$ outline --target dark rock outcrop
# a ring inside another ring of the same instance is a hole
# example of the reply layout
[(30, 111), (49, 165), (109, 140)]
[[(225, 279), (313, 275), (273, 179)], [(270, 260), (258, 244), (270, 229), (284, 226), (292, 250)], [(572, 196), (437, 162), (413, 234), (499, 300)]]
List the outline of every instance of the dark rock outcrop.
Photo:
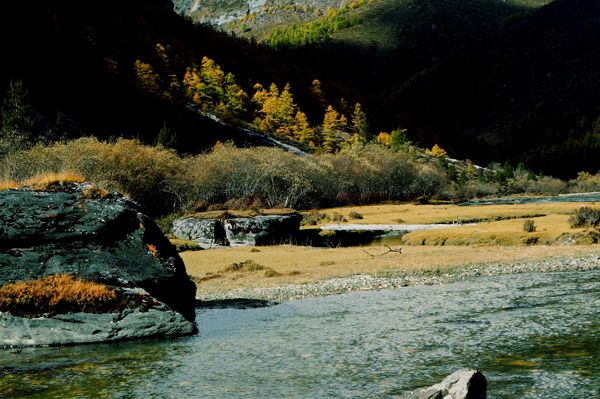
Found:
[[(21, 281), (36, 280), (54, 274), (64, 274), (122, 289), (141, 288), (151, 296), (159, 306), (155, 309), (170, 309), (181, 315), (193, 329), (195, 314), (195, 285), (187, 274), (183, 262), (172, 245), (152, 220), (142, 213), (138, 205), (119, 193), (107, 193), (90, 184), (71, 184), (54, 190), (36, 191), (25, 189), (11, 189), (0, 192), (0, 285)], [(3, 315), (0, 328), (4, 328), (7, 315)]]
[(418, 389), (408, 394), (401, 396), (400, 399), (486, 399), (487, 381), (484, 375), (480, 372), (476, 370), (459, 370), (445, 378), (442, 382), (431, 387)]
[(283, 214), (257, 215), (240, 216), (226, 214), (218, 215), (203, 215), (186, 217), (176, 220), (173, 224), (173, 232), (176, 237), (193, 241), (205, 248), (220, 246), (250, 246), (276, 244), (290, 238), (299, 231), (302, 216), (296, 212), (287, 212)]

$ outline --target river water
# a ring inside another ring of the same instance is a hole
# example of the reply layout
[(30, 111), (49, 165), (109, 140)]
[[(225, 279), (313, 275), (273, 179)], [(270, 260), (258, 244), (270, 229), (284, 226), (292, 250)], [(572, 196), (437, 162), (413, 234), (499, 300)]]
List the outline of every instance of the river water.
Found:
[(434, 384), (459, 368), (478, 368), (488, 378), (488, 398), (600, 398), (600, 323), (597, 316), (600, 305), (600, 270), (584, 272), (540, 273), (482, 277), (444, 286), (418, 286), (392, 290), (353, 293), (285, 302), (273, 307), (254, 309), (198, 309), (197, 318), (200, 334), (190, 337), (53, 348), (23, 348), (19, 354), (7, 349), (0, 351), (0, 398), (335, 398), (392, 398), (415, 388)]

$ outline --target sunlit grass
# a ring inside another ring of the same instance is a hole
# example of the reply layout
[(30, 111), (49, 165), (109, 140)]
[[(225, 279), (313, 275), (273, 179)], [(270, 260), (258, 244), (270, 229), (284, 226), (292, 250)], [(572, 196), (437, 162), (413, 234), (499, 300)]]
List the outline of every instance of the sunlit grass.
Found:
[(68, 172), (38, 174), (28, 179), (22, 183), (23, 186), (27, 186), (35, 190), (46, 190), (53, 187), (57, 186), (61, 186), (70, 183), (80, 183), (84, 181), (85, 177), (80, 174), (74, 172), (70, 172), (66, 171)]
[(6, 190), (7, 189), (16, 188), (21, 186), (20, 184), (12, 180), (3, 180), (1, 181), (0, 182), (0, 191)]
[[(260, 253), (249, 247), (237, 247), (185, 252), (181, 253), (188, 273), (197, 282), (199, 295), (234, 290), (244, 288), (272, 287), (290, 284), (302, 284), (359, 274), (382, 275), (391, 275), (405, 273), (446, 272), (469, 267), (484, 267), (489, 264), (508, 263), (546, 259), (565, 256), (583, 256), (598, 253), (598, 246), (520, 246), (516, 247), (486, 246), (404, 246), (402, 254), (394, 253), (378, 256), (376, 254), (385, 252), (386, 248), (372, 247), (368, 248), (369, 252), (376, 256), (369, 255), (361, 248), (356, 247), (342, 248), (317, 248), (284, 245), (268, 247), (258, 247)], [(248, 260), (280, 273), (278, 276), (266, 278), (263, 271), (222, 273), (228, 267)]]
[(9, 312), (16, 316), (34, 317), (49, 313), (60, 313), (83, 312), (95, 313), (100, 312), (118, 311), (130, 306), (118, 296), (117, 291), (109, 288), (105, 285), (90, 281), (83, 281), (68, 275), (61, 275), (55, 274), (36, 280), (22, 281), (0, 286), (0, 312)]
[[(477, 221), (490, 221), (514, 218), (524, 218), (543, 215), (564, 214), (569, 214), (579, 208), (583, 203), (556, 203), (554, 204), (526, 204), (471, 206), (460, 206), (452, 204), (434, 205), (399, 204), (384, 204), (365, 206), (356, 206), (321, 209), (318, 211), (326, 213), (331, 217), (335, 213), (339, 213), (348, 219), (347, 223), (370, 224), (416, 224), (453, 223), (458, 219), (460, 223), (467, 223)], [(349, 219), (350, 212), (356, 212), (362, 215), (364, 219), (354, 220)], [(321, 226), (332, 222), (325, 220), (318, 224)]]
[(523, 227), (524, 219), (515, 219), (492, 222), (487, 222), (447, 229), (426, 230), (413, 232), (403, 236), (404, 243), (410, 245), (472, 245), (485, 244), (508, 245), (521, 245), (544, 244), (551, 245), (557, 243), (564, 236), (586, 236), (587, 230), (569, 228), (569, 215), (551, 214), (547, 216), (533, 218), (536, 228), (535, 232), (526, 232)]
[[(351, 220), (346, 223), (375, 224), (411, 224), (452, 223), (458, 217), (461, 222), (479, 220), (483, 222), (444, 229), (417, 231), (404, 236), (403, 254), (392, 252), (379, 256), (388, 250), (384, 247), (370, 247), (366, 250), (359, 247), (335, 248), (318, 248), (286, 245), (254, 248), (238, 247), (181, 253), (189, 274), (197, 281), (199, 293), (216, 293), (243, 288), (273, 287), (278, 285), (312, 283), (323, 280), (360, 274), (381, 275), (392, 275), (406, 273), (450, 272), (459, 269), (497, 264), (537, 260), (549, 260), (555, 257), (582, 256), (598, 253), (598, 245), (544, 245), (549, 244), (589, 244), (592, 238), (590, 230), (569, 228), (568, 216), (580, 207), (581, 203), (560, 203), (554, 204), (501, 205), (465, 207), (450, 204), (441, 205), (388, 204), (322, 209), (316, 211), (327, 213), (331, 218), (335, 212), (341, 214), (348, 219), (351, 212), (359, 213), (364, 218)], [(279, 274), (266, 279), (264, 273), (256, 271), (246, 271), (223, 273), (229, 266), (249, 261), (274, 270)], [(532, 217), (537, 229), (532, 232), (524, 231), (523, 222)]]

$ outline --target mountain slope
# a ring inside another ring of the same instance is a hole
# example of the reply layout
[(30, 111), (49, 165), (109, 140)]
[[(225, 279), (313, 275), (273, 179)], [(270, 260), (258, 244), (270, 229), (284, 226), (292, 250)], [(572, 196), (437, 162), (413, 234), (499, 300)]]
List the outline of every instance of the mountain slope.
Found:
[(600, 146), (600, 133), (593, 123), (600, 113), (600, 2), (593, 0), (558, 0), (541, 9), (525, 20), (457, 53), (428, 73), (423, 74), (395, 92), (402, 110), (416, 115), (423, 139), (428, 142), (437, 141), (461, 156), (471, 157), (478, 162), (502, 159), (527, 162), (531, 167), (561, 176), (580, 170), (588, 170), (596, 172)]
[[(175, 97), (147, 94), (136, 76), (135, 65), (137, 60), (152, 65), (163, 78), (174, 75), (180, 82), (188, 67), (201, 64), (203, 56), (210, 57), (226, 71), (234, 73), (237, 80), (248, 92), (254, 82), (260, 82), (267, 86), (273, 81), (282, 87), (289, 81), (297, 90), (299, 103), (302, 99), (302, 90), (307, 92), (314, 77), (309, 70), (291, 64), (271, 50), (246, 40), (232, 37), (208, 27), (194, 24), (174, 12), (168, 0), (132, 0), (125, 2), (110, 0), (96, 3), (68, 1), (55, 1), (27, 3), (11, 2), (0, 4), (0, 42), (4, 55), (0, 67), (0, 99), (9, 86), (9, 82), (22, 80), (30, 95), (33, 105), (44, 118), (44, 124), (53, 125), (56, 119), (68, 120), (72, 126), (62, 126), (57, 135), (75, 136), (93, 134), (102, 138), (118, 136), (137, 137), (151, 144), (165, 124), (177, 133), (180, 149), (193, 152), (212, 146), (215, 141), (235, 140), (240, 144), (257, 142), (240, 130), (223, 126), (187, 108), (185, 102)], [(168, 90), (170, 80), (164, 79), (159, 82), (161, 90)], [(156, 48), (160, 43), (169, 62), (164, 61)]]
[(328, 9), (339, 10), (348, 5), (348, 9), (344, 16), (348, 21), (361, 21), (357, 25), (327, 34), (328, 39), (310, 45), (296, 46), (282, 53), (297, 63), (304, 63), (309, 60), (313, 69), (333, 80), (340, 80), (345, 84), (360, 88), (364, 92), (377, 92), (389, 87), (390, 80), (396, 82), (409, 78), (416, 73), (437, 63), (463, 46), (467, 46), (479, 39), (499, 30), (505, 18), (534, 9), (546, 4), (551, 0), (530, 0), (510, 1), (488, 0), (364, 0), (355, 2), (347, 0), (302, 0), (298, 1), (252, 0), (175, 0), (176, 10), (198, 21), (214, 24), (220, 28), (248, 38), (253, 37), (260, 43), (275, 29), (285, 29), (294, 24), (298, 26), (326, 17)]

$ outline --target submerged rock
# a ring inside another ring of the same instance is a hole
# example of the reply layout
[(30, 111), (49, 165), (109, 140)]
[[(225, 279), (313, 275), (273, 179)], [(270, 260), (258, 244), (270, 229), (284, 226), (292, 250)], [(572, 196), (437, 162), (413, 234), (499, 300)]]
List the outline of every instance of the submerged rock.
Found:
[(422, 388), (400, 397), (400, 399), (486, 399), (487, 381), (484, 375), (480, 372), (476, 370), (459, 370), (448, 376), (440, 383), (428, 388)]
[[(82, 280), (98, 282), (122, 290), (135, 288), (145, 290), (157, 305), (149, 309), (126, 310), (127, 316), (115, 314), (86, 314), (75, 321), (74, 316), (57, 315), (39, 319), (21, 320), (5, 313), (0, 317), (0, 345), (44, 345), (83, 342), (98, 342), (96, 338), (90, 341), (87, 333), (105, 340), (168, 334), (186, 334), (194, 331), (196, 287), (187, 274), (184, 265), (175, 248), (163, 234), (153, 221), (143, 214), (138, 204), (118, 193), (108, 193), (93, 185), (74, 183), (54, 190), (36, 191), (25, 189), (10, 189), (0, 192), (0, 286), (21, 281), (37, 280), (50, 275), (59, 274), (71, 275)], [(25, 329), (36, 328), (30, 341), (25, 335), (20, 339), (8, 340), (8, 327), (20, 325)], [(55, 335), (55, 339), (33, 338), (40, 330), (61, 331)], [(57, 323), (77, 327), (68, 339), (69, 328), (59, 327)], [(150, 329), (142, 326), (151, 320), (159, 327)], [(92, 327), (108, 323), (106, 328)], [(121, 328), (118, 334), (114, 334), (115, 328)]]
[(277, 244), (291, 238), (299, 231), (302, 217), (298, 212), (287, 212), (279, 214), (255, 215), (238, 215), (226, 213), (218, 214), (200, 214), (175, 220), (173, 224), (173, 234), (179, 238), (193, 241), (205, 248), (209, 248), (221, 246), (249, 246)]

